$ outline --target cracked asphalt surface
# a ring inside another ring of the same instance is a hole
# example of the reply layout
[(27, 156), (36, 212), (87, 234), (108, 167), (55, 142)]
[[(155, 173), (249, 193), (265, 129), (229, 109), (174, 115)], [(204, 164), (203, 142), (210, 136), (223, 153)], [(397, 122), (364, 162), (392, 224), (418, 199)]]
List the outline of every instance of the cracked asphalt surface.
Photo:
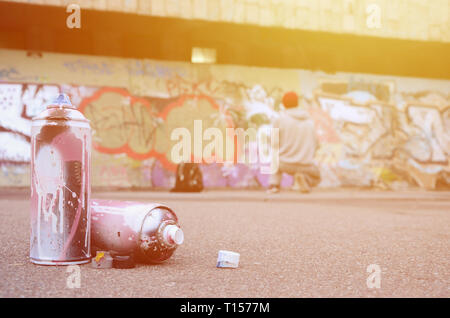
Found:
[[(95, 270), (89, 265), (81, 265), (81, 288), (67, 288), (68, 268), (32, 265), (29, 261), (29, 193), (25, 190), (0, 189), (0, 276), (0, 297), (450, 297), (450, 192), (430, 192), (418, 190), (401, 192), (386, 192), (357, 190), (315, 191), (308, 195), (291, 192), (269, 195), (262, 191), (209, 191), (195, 194), (139, 191), (94, 192), (92, 197), (167, 203), (177, 213), (185, 234), (185, 242), (168, 261), (160, 265), (139, 264), (135, 269)], [(239, 269), (217, 269), (215, 265), (220, 248), (241, 253)], [(381, 287), (370, 289), (367, 285), (367, 266), (375, 264), (381, 268)]]

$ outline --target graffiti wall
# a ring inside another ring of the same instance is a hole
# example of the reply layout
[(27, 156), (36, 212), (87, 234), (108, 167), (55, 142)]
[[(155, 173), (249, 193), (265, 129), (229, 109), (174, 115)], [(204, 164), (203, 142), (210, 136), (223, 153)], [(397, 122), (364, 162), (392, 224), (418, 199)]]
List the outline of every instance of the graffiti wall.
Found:
[[(175, 143), (170, 137), (174, 128), (185, 127), (195, 136), (194, 120), (202, 120), (203, 130), (215, 126), (225, 133), (226, 127), (263, 129), (270, 124), (269, 118), (281, 110), (280, 102), (284, 92), (292, 90), (302, 95), (301, 106), (308, 110), (315, 123), (319, 144), (315, 159), (323, 177), (319, 187), (359, 186), (394, 190), (415, 187), (434, 189), (450, 186), (450, 81), (343, 73), (331, 74), (301, 70), (288, 70), (235, 66), (197, 65), (185, 63), (54, 54), (31, 55), (22, 51), (0, 50), (0, 186), (29, 186), (30, 136), (31, 118), (44, 109), (49, 100), (60, 91), (70, 95), (73, 103), (90, 120), (93, 131), (93, 187), (168, 188), (173, 187), (175, 166), (171, 158), (171, 151)], [(267, 187), (268, 176), (261, 174), (258, 164), (212, 164), (203, 163), (201, 167), (206, 187)], [(288, 188), (292, 183), (292, 177), (284, 176), (283, 185)], [(249, 153), (249, 144), (242, 144), (240, 154)]]

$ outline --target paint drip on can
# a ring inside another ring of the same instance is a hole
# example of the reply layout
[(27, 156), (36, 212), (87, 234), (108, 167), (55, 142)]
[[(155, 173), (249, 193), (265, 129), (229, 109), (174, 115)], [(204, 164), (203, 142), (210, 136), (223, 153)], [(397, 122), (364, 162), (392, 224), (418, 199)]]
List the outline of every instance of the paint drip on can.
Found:
[(89, 122), (71, 103), (69, 97), (65, 94), (60, 94), (46, 109), (32, 120), (31, 137), (31, 219), (30, 258), (32, 263), (44, 265), (67, 265), (88, 263), (91, 257), (90, 244), (90, 173), (91, 151), (91, 130)]
[(182, 244), (184, 240), (184, 234), (180, 227), (176, 214), (168, 207), (164, 205), (155, 203), (143, 203), (127, 201), (99, 200), (95, 199), (91, 201), (92, 219), (92, 240), (93, 250), (100, 250), (113, 251), (117, 254), (122, 255), (127, 255), (134, 254), (137, 260), (146, 263), (160, 263), (170, 258), (178, 246)]

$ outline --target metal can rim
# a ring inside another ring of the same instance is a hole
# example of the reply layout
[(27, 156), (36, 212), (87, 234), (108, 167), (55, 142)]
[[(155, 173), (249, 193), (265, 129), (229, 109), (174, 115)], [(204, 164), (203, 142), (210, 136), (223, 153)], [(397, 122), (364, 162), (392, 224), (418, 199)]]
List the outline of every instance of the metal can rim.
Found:
[(34, 119), (33, 118), (31, 127), (38, 127), (46, 125), (52, 125), (52, 123), (55, 125), (60, 125), (64, 123), (64, 124), (72, 126), (77, 126), (84, 128), (91, 128), (90, 121), (88, 120), (84, 121), (84, 120), (64, 119), (47, 118), (49, 119)]

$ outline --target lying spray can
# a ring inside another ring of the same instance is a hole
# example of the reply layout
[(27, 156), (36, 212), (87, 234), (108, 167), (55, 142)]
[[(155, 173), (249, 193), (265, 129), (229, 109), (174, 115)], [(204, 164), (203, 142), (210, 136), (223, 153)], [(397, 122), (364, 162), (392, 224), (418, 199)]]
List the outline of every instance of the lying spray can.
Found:
[(72, 105), (68, 96), (61, 93), (46, 109), (32, 120), (31, 137), (31, 222), (30, 255), (31, 262), (43, 265), (65, 265), (86, 263), (90, 261), (90, 176), (91, 132), (89, 121), (77, 110)]
[(164, 205), (153, 203), (142, 203), (126, 201), (98, 200), (92, 200), (91, 204), (92, 218), (91, 222), (92, 226), (92, 244), (94, 250), (102, 250), (113, 251), (120, 254), (134, 254), (137, 260), (146, 263), (159, 263), (171, 257), (177, 247), (183, 243), (184, 239), (184, 235), (179, 225), (177, 216), (171, 209)]

